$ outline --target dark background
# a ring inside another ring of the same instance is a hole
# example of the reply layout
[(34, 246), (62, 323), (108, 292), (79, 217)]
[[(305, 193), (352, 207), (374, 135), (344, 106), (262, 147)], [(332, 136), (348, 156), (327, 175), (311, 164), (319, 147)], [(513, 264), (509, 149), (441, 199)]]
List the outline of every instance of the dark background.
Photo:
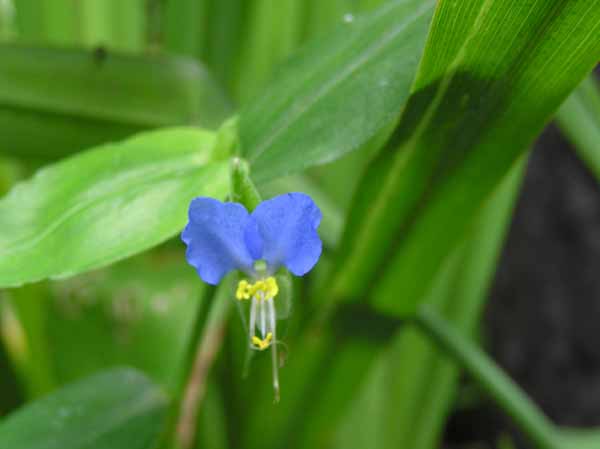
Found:
[[(533, 399), (552, 420), (560, 425), (578, 427), (600, 426), (600, 187), (598, 181), (579, 159), (571, 145), (553, 124), (546, 128), (535, 144), (492, 289), (484, 320), (483, 331), (487, 347), (496, 360)], [(458, 412), (450, 420), (447, 430), (447, 440), (450, 446), (479, 442), (481, 448), (491, 447), (502, 433), (510, 433), (519, 448), (530, 448), (507, 419), (502, 416), (493, 405), (483, 400), (479, 407)]]

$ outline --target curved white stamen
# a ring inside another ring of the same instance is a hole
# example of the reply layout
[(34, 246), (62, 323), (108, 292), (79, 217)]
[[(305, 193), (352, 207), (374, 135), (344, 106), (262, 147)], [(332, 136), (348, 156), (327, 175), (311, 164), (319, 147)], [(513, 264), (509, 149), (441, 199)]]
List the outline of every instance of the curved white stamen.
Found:
[(249, 325), (249, 339), (251, 347), (252, 345), (252, 339), (255, 334), (256, 320), (256, 316), (257, 312), (256, 310), (258, 302), (256, 297), (251, 298), (250, 320)]
[(264, 296), (264, 295), (261, 291), (260, 296), (259, 302), (260, 320), (260, 329), (261, 335), (263, 339), (265, 338), (267, 333), (266, 326), (266, 307)]
[(272, 350), (272, 368), (273, 384), (275, 399), (274, 397), (275, 402), (279, 402), (280, 396), (278, 373), (278, 365), (279, 363), (277, 355), (276, 325), (276, 316), (274, 302), (272, 299), (267, 301), (268, 313), (272, 336), (273, 343), (271, 344)]

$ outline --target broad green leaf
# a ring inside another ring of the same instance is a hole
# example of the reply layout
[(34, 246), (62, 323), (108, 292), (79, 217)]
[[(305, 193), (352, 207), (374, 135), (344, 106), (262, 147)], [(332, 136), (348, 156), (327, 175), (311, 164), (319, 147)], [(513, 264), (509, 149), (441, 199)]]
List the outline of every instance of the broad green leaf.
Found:
[(37, 48), (4, 43), (0, 48), (0, 126), (3, 138), (0, 147), (0, 154), (10, 154), (20, 157), (55, 158), (115, 139), (121, 139), (135, 132), (153, 127), (180, 125), (200, 125), (204, 127), (217, 127), (229, 111), (229, 106), (221, 91), (204, 69), (191, 59), (167, 56), (124, 56), (100, 50), (94, 51)]
[(0, 446), (4, 448), (35, 449), (146, 449), (155, 445), (163, 424), (167, 401), (165, 394), (142, 375), (134, 370), (121, 368), (102, 373), (70, 385), (52, 394), (23, 407), (0, 422)]
[[(405, 446), (415, 449), (435, 449), (439, 447), (441, 435), (455, 398), (460, 372), (458, 365), (443, 354), (421, 334), (412, 329), (400, 330), (398, 343), (401, 348), (389, 367), (388, 376), (396, 375), (400, 378), (407, 377), (409, 381), (399, 381), (400, 385), (395, 388), (391, 386), (391, 394), (387, 400), (385, 421), (393, 429), (388, 433), (387, 447), (391, 448), (401, 440)], [(524, 160), (511, 171), (479, 213), (471, 232), (465, 242), (455, 249), (436, 278), (432, 289), (424, 301), (434, 304), (449, 321), (467, 335), (472, 336), (477, 328), (482, 310), (485, 304), (489, 287), (494, 277), (497, 262), (512, 215), (513, 208), (524, 174)], [(399, 420), (398, 408), (406, 412), (407, 419)], [(394, 406), (401, 402), (401, 407)]]
[[(5, 291), (6, 301), (0, 309), (5, 315), (14, 314), (13, 331), (8, 327), (1, 334), (24, 385), (28, 386), (29, 396), (36, 395), (50, 385), (62, 385), (100, 370), (125, 364), (141, 371), (156, 383), (174, 393), (178, 390), (198, 309), (203, 305), (202, 285), (193, 269), (188, 267), (182, 255), (182, 248), (174, 251), (167, 248), (160, 248), (103, 269), (81, 275), (65, 281), (37, 284), (31, 287)], [(41, 376), (53, 376), (50, 382)]]
[(434, 2), (430, 0), (396, 0), (384, 5), (373, 14), (363, 17), (352, 17), (326, 39), (316, 40), (302, 50), (282, 68), (269, 88), (255, 101), (242, 110), (240, 117), (240, 134), (242, 145), (242, 154), (253, 166), (253, 177), (258, 183), (331, 160), (360, 147), (376, 134), (396, 119), (409, 94), (410, 85), (414, 76), (423, 46)]
[(464, 237), (475, 213), (488, 198), (491, 192), (544, 126), (567, 96), (591, 70), (600, 56), (600, 1), (577, 0), (566, 2), (556, 0), (534, 3), (511, 0), (461, 2), (452, 0), (442, 0), (438, 6), (411, 99), (403, 113), (400, 124), (386, 148), (372, 163), (365, 175), (341, 246), (339, 271), (330, 295), (335, 298), (358, 299), (369, 295), (380, 310), (398, 315), (411, 315), (448, 255)]
[(318, 0), (304, 0), (305, 21), (306, 21), (304, 28), (306, 36), (310, 38), (317, 36), (322, 36), (331, 30), (332, 26), (337, 25), (343, 20), (344, 15), (355, 13), (355, 0), (332, 0), (325, 2)]
[[(309, 397), (296, 406), (305, 414), (293, 416), (293, 420), (286, 423), (288, 432), (301, 421), (307, 430), (299, 448), (328, 447), (334, 437), (340, 447), (358, 447), (369, 436), (353, 434), (340, 436), (342, 430), (370, 428), (374, 447), (386, 447), (435, 448), (446, 414), (449, 410), (458, 376), (456, 365), (443, 357), (431, 343), (412, 327), (406, 326), (393, 333), (395, 339), (381, 342), (367, 353), (369, 346), (382, 339), (378, 335), (387, 323), (365, 313), (346, 325), (352, 337), (345, 339), (337, 338), (332, 342), (321, 333), (323, 357), (320, 363), (324, 368), (315, 371), (307, 384), (300, 387), (300, 397)], [(494, 194), (491, 202), (480, 210), (470, 238), (455, 250), (423, 299), (433, 304), (466, 333), (472, 331), (479, 315), (492, 274), (522, 173), (522, 165), (515, 169)], [(365, 391), (373, 392), (383, 390), (378, 404), (364, 397)], [(350, 405), (354, 411), (339, 430), (336, 425)], [(370, 408), (368, 414), (357, 408), (368, 402)], [(304, 334), (306, 341), (314, 337), (315, 329)], [(380, 383), (374, 386), (365, 384), (367, 379)], [(282, 385), (288, 380), (283, 370)], [(362, 398), (356, 394), (362, 391)], [(370, 365), (374, 370), (369, 373)]]
[[(440, 445), (440, 436), (454, 400), (459, 378), (459, 367), (438, 350), (432, 342), (413, 326), (407, 326), (398, 332), (389, 348), (371, 370), (368, 383), (362, 388), (361, 396), (355, 399), (350, 414), (338, 432), (337, 447), (350, 449), (370, 446), (364, 439), (363, 427), (367, 426), (372, 429), (371, 437), (379, 442), (372, 447), (385, 448), (437, 449)], [(521, 163), (511, 171), (485, 207), (479, 212), (472, 233), (466, 241), (454, 250), (435, 279), (432, 288), (424, 300), (433, 305), (451, 322), (466, 335), (473, 335), (487, 296), (487, 292), (495, 271), (498, 258), (524, 172), (525, 164)], [(363, 412), (365, 403), (370, 403), (370, 412), (366, 417)], [(368, 395), (381, 398), (375, 402)]]
[(570, 95), (557, 112), (555, 119), (563, 132), (572, 143), (580, 156), (595, 175), (600, 179), (600, 91), (593, 73)]
[(88, 151), (45, 168), (28, 181), (18, 184), (7, 196), (0, 200), (0, 287), (12, 287), (46, 278), (63, 278), (106, 265), (147, 249), (177, 234), (186, 223), (188, 203), (196, 196), (225, 197), (228, 187), (228, 169), (226, 161), (212, 159), (213, 133), (190, 128), (175, 128), (145, 133), (120, 143), (110, 144)]

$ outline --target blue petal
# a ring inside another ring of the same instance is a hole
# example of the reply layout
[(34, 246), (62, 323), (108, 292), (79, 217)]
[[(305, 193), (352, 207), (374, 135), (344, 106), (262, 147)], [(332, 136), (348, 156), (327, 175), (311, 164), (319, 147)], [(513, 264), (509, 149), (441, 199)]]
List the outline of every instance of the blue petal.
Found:
[(262, 258), (263, 251), (264, 247), (264, 243), (262, 237), (259, 232), (258, 225), (254, 217), (250, 216), (249, 220), (246, 226), (244, 233), (244, 237), (246, 245), (253, 259), (257, 260)]
[(295, 275), (301, 276), (310, 271), (319, 259), (322, 249), (322, 244), (317, 231), (321, 218), (321, 211), (309, 196), (301, 193), (288, 193), (260, 203), (250, 216), (256, 221), (257, 230), (262, 240), (263, 246), (262, 257), (266, 262), (271, 272), (275, 271), (279, 266), (284, 265)]
[(253, 268), (253, 259), (247, 248), (244, 237), (244, 231), (251, 219), (247, 211), (240, 203), (224, 203), (211, 198), (199, 197), (192, 201), (189, 208), (189, 221), (180, 238), (187, 244), (186, 258), (189, 264), (195, 267), (200, 277), (206, 282), (214, 285), (218, 283), (223, 276), (233, 269), (239, 269), (252, 274)]

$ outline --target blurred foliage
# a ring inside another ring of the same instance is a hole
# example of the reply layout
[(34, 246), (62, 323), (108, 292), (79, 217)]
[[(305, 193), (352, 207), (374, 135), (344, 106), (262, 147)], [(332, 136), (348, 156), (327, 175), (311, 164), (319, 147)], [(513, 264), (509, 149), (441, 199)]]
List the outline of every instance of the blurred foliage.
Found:
[[(472, 341), (523, 175), (527, 148), (553, 114), (591, 169), (599, 173), (599, 93), (592, 79), (580, 83), (600, 57), (600, 2), (596, 0), (525, 2), (517, 0), (387, 0), (0, 0), (0, 247), (0, 413), (26, 403), (0, 422), (0, 448), (142, 448), (189, 449), (179, 436), (182, 405), (192, 389), (195, 448), (438, 448), (446, 420), (455, 405), (461, 363), (485, 387), (497, 368)], [(282, 401), (273, 406), (270, 354), (248, 355), (244, 328), (235, 311), (229, 314), (228, 293), (205, 287), (185, 262), (182, 245), (174, 238), (184, 225), (187, 205), (193, 196), (231, 197), (253, 208), (259, 191), (265, 197), (288, 191), (309, 192), (323, 211), (322, 235), (325, 251), (313, 274), (289, 284), (289, 317), (282, 325)], [(550, 430), (521, 412), (535, 409), (522, 394), (491, 388), (491, 396), (542, 449), (597, 447), (598, 434)], [(412, 318), (419, 304), (428, 304), (459, 343), (446, 353), (444, 331), (434, 338), (410, 320), (399, 324), (397, 317)], [(468, 350), (482, 363), (469, 365)]]

